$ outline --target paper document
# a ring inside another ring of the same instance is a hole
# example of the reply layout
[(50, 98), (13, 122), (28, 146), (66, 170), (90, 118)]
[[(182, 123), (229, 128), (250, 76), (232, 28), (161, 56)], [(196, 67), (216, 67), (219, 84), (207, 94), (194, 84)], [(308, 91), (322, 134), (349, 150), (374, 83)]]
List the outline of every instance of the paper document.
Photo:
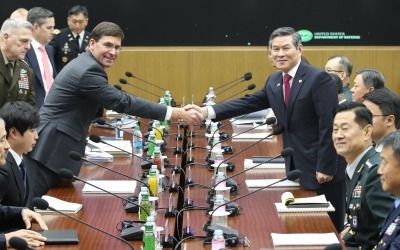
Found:
[(274, 247), (293, 247), (297, 246), (301, 247), (314, 246), (324, 246), (336, 243), (340, 243), (335, 233), (307, 233), (291, 234), (287, 234), (271, 233), (272, 238)]
[[(45, 195), (41, 197), (49, 203), (49, 206), (55, 209), (65, 213), (70, 213), (74, 214), (78, 212), (82, 207), (82, 204), (70, 202), (65, 201), (51, 196)], [(54, 211), (48, 210), (43, 210), (36, 208), (35, 207), (35, 211), (42, 214), (49, 213), (55, 213)]]
[[(93, 185), (112, 193), (119, 194), (132, 194), (135, 192), (136, 186), (136, 181), (130, 180), (90, 180), (92, 181), (87, 181), (88, 183), (93, 184)], [(101, 194), (105, 194), (107, 193), (103, 191), (88, 184), (85, 184), (85, 185), (82, 190), (83, 193)]]
[(278, 212), (281, 213), (308, 213), (327, 212), (334, 212), (335, 210), (335, 208), (330, 204), (332, 203), (328, 202), (329, 206), (327, 207), (294, 207), (286, 206), (280, 202), (279, 203), (275, 203), (275, 206)]
[[(267, 186), (281, 179), (253, 179), (251, 180), (247, 180), (245, 181), (248, 187), (251, 188), (259, 188)], [(293, 181), (287, 180), (276, 183), (270, 187), (272, 188), (277, 187), (298, 187), (300, 186), (299, 183)]]
[(283, 163), (263, 163), (265, 164), (254, 163), (252, 159), (245, 159), (244, 162), (244, 168), (247, 169), (255, 166), (258, 165), (258, 166), (253, 169), (285, 169), (285, 164)]

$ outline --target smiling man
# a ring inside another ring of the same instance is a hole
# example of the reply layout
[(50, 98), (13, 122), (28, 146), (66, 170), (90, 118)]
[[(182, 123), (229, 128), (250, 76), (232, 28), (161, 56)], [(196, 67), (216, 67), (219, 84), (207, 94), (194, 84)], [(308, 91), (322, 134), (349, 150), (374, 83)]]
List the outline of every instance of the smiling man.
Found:
[(158, 104), (130, 95), (124, 91), (120, 91), (109, 83), (105, 69), (111, 67), (119, 55), (124, 34), (121, 28), (113, 22), (102, 22), (93, 29), (89, 41), (88, 50), (66, 66), (56, 78), (49, 94), (40, 110), (40, 124), (38, 128), (39, 138), (35, 147), (26, 157), (29, 162), (28, 175), (32, 193), (30, 197), (40, 197), (62, 180), (58, 173), (61, 168), (68, 168), (78, 177), (82, 163), (72, 160), (69, 156), (69, 151), (76, 151), (84, 155), (88, 128), (94, 118), (98, 109), (102, 106), (109, 110), (141, 117), (159, 120), (181, 119), (190, 124), (200, 124), (204, 117), (194, 110), (187, 111), (183, 108), (173, 108)]
[(382, 190), (379, 175), (376, 173), (380, 163), (380, 156), (372, 146), (372, 135), (373, 131), (372, 122), (372, 113), (363, 104), (354, 102), (346, 102), (338, 106), (335, 112), (332, 137), (337, 153), (345, 158), (348, 164), (346, 169), (347, 179), (347, 202), (346, 206), (347, 214), (347, 224), (341, 235), (347, 249), (356, 249), (371, 250), (378, 242), (378, 234), (383, 224), (385, 218), (395, 198)]
[(283, 148), (291, 147), (295, 150), (291, 157), (285, 159), (286, 173), (296, 169), (301, 170), (300, 184), (303, 188), (316, 191), (319, 195), (323, 193), (336, 209), (334, 213), (330, 213), (331, 218), (337, 230), (341, 231), (343, 226), (345, 201), (345, 185), (344, 166), (337, 166), (337, 156), (332, 141), (332, 135), (333, 110), (338, 104), (338, 98), (336, 86), (332, 78), (327, 72), (309, 65), (302, 60), (303, 47), (299, 33), (289, 27), (281, 27), (272, 32), (269, 41), (269, 50), (268, 57), (271, 62), (279, 71), (269, 76), (264, 87), (255, 93), (239, 99), (201, 108), (193, 106), (205, 116), (218, 121), (271, 107), (277, 119), (277, 125), (283, 127)]

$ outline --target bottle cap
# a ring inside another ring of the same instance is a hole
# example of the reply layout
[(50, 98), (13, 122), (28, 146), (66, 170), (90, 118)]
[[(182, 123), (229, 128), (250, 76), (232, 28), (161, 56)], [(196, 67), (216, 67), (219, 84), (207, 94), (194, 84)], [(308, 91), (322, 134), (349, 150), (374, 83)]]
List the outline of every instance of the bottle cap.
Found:
[(216, 200), (223, 200), (224, 196), (223, 194), (218, 194), (215, 196)]
[(223, 177), (224, 176), (224, 172), (219, 171), (217, 174), (218, 177)]
[(141, 187), (141, 192), (147, 192), (147, 190), (148, 192), (147, 187), (143, 187), (145, 186)]
[(147, 218), (147, 222), (154, 222), (154, 216), (148, 216)]
[(140, 126), (136, 125), (135, 128), (136, 131), (140, 130)]
[(222, 236), (223, 235), (223, 231), (221, 229), (218, 229), (214, 230), (214, 235), (218, 236)]

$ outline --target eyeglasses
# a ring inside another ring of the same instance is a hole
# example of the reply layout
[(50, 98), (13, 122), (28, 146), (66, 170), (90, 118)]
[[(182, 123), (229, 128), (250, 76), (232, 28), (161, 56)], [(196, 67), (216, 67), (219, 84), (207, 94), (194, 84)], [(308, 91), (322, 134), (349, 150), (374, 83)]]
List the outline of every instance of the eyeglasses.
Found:
[(101, 44), (108, 50), (110, 51), (114, 49), (115, 49), (116, 52), (120, 52), (122, 48), (121, 46), (114, 46), (110, 43), (107, 42), (107, 43), (98, 42)]
[(342, 73), (343, 71), (338, 70), (334, 70), (325, 68), (324, 70), (329, 73), (333, 72), (338, 73)]

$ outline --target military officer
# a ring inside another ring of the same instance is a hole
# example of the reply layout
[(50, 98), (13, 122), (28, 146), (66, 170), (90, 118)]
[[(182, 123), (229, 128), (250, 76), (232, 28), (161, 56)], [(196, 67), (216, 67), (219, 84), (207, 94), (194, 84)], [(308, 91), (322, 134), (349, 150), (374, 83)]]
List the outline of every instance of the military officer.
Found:
[(56, 34), (52, 40), (49, 44), (54, 48), (55, 52), (54, 58), (57, 72), (60, 72), (62, 68), (75, 58), (80, 54), (85, 51), (88, 44), (90, 32), (86, 31), (85, 29), (88, 23), (88, 13), (87, 9), (83, 6), (78, 5), (71, 8), (68, 12), (68, 27), (63, 29), (60, 31), (56, 30), (55, 32)]

